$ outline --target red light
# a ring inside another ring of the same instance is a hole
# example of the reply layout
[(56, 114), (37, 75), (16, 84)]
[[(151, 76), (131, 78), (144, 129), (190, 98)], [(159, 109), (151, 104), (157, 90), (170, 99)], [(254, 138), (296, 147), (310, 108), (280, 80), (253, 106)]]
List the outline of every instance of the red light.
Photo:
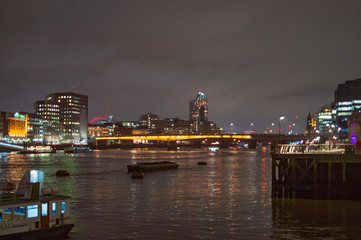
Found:
[(110, 110), (110, 108), (107, 109)]
[(297, 114), (295, 117), (296, 118), (298, 118)]

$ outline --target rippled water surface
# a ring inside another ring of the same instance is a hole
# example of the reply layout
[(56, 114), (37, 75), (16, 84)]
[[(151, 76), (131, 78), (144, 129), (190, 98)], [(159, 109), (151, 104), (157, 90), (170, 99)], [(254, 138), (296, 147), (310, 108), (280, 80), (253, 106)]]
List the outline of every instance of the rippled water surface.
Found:
[[(271, 161), (267, 148), (251, 150), (246, 149), (224, 150), (218, 153), (211, 153), (201, 150), (166, 151), (145, 149), (96, 151), (85, 154), (66, 154), (59, 152), (55, 154), (33, 155), (18, 155), (0, 154), (1, 171), (0, 176), (1, 181), (18, 181), (27, 169), (35, 169), (44, 170), (46, 178), (46, 184), (58, 186), (61, 194), (72, 196), (71, 206), (72, 220), (76, 225), (70, 234), (70, 239), (280, 239), (361, 239), (361, 201), (271, 200)], [(126, 164), (158, 160), (175, 161), (180, 165), (179, 169), (159, 172), (146, 173), (144, 179), (132, 179), (127, 172)], [(71, 177), (56, 178), (54, 174), (59, 168), (70, 171)], [(208, 165), (196, 165), (200, 161), (206, 161)]]

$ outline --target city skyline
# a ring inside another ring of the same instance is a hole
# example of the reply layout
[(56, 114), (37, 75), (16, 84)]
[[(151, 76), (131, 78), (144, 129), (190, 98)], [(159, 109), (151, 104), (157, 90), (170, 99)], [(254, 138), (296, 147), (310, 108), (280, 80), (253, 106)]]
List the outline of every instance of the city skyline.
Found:
[(2, 64), (0, 71), (1, 90), (0, 101), (0, 110), (34, 112), (33, 103), (52, 92), (66, 92), (75, 87), (74, 91), (89, 96), (89, 120), (108, 114), (108, 107), (117, 120), (137, 120), (141, 114), (151, 112), (163, 118), (171, 117), (188, 118), (189, 101), (199, 89), (207, 94), (209, 105), (209, 119), (226, 130), (232, 122), (236, 131), (240, 132), (254, 127), (259, 133), (272, 123), (277, 123), (279, 115), (284, 115), (290, 124), (297, 114), (297, 132), (305, 131), (307, 113), (318, 111), (323, 105), (332, 103), (336, 87), (348, 80), (360, 78), (361, 49), (360, 45), (361, 33), (360, 1), (317, 1), (304, 1), (300, 2), (278, 1), (231, 2), (217, 1), (198, 2), (176, 1), (169, 3), (157, 1), (108, 1), (72, 2), (55, 1), (42, 3), (1, 1), (2, 23), (0, 27), (0, 60)]

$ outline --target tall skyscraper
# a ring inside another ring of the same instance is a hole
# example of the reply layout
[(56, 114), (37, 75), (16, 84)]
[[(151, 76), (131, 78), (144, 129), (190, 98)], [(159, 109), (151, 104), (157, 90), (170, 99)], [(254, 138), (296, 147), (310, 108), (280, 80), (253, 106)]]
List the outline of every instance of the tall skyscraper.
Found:
[(37, 116), (44, 120), (44, 138), (46, 143), (53, 143), (51, 144), (60, 143), (87, 144), (88, 109), (88, 96), (71, 92), (66, 93), (54, 93), (47, 96), (45, 101), (36, 101), (35, 106)]
[(208, 105), (207, 98), (206, 94), (205, 94), (200, 91), (199, 91), (195, 99), (190, 102), (189, 107), (189, 120), (200, 121), (208, 121), (208, 116), (209, 118), (208, 111)]
[(353, 111), (361, 109), (361, 79), (357, 79), (352, 81), (347, 81), (343, 84), (339, 84), (335, 92), (334, 113), (336, 116), (336, 121), (338, 126), (339, 132), (339, 139), (347, 139), (348, 126), (347, 121), (348, 121), (348, 117), (352, 115)]

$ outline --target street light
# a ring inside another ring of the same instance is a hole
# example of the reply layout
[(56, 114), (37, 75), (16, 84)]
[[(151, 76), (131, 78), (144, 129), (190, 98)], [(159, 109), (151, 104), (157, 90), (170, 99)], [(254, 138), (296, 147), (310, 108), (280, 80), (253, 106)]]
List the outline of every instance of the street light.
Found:
[(281, 141), (281, 121), (285, 119), (286, 118), (282, 115), (280, 115), (279, 118), (279, 141)]

